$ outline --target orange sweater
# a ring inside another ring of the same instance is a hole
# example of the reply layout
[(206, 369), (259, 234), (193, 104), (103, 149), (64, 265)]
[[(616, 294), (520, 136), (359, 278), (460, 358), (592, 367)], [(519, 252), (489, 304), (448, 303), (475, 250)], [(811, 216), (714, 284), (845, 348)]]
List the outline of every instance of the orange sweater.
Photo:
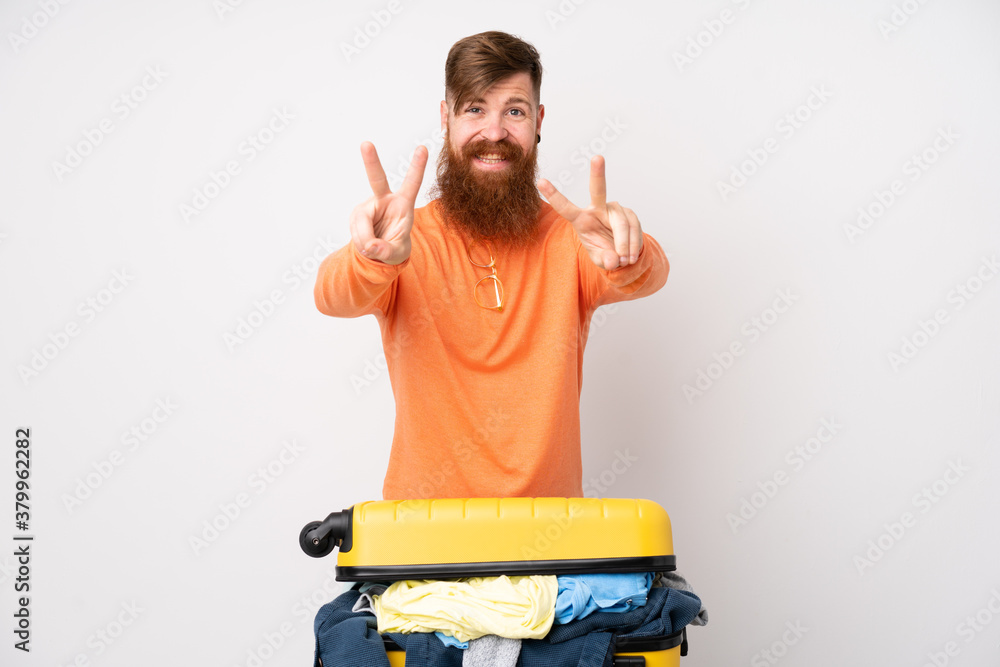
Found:
[(593, 265), (570, 223), (543, 202), (540, 215), (538, 243), (514, 252), (495, 252), (497, 272), (506, 294), (503, 312), (481, 308), (474, 300), (473, 285), (491, 271), (471, 265), (463, 238), (441, 220), (436, 200), (415, 212), (410, 259), (394, 267), (361, 256), (351, 243), (327, 257), (319, 269), (314, 295), (318, 309), (325, 314), (351, 318), (371, 313), (378, 319), (396, 406), (395, 431), (382, 495), (387, 499), (465, 497), (582, 497), (579, 405), (584, 350), (592, 314), (599, 305), (649, 295), (664, 285), (670, 267), (656, 240), (647, 235), (637, 264), (608, 272)]

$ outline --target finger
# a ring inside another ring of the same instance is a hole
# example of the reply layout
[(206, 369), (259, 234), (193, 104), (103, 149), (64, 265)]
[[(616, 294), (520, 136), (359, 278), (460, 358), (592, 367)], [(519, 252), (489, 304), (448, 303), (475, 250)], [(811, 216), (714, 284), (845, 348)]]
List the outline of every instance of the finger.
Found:
[(606, 189), (605, 162), (603, 156), (597, 155), (591, 158), (590, 185), (591, 205), (599, 210), (605, 208), (606, 198)]
[(402, 196), (410, 203), (411, 207), (414, 205), (419, 192), (428, 159), (428, 151), (423, 145), (419, 145), (415, 150), (406, 174), (398, 192)]
[(605, 269), (610, 271), (620, 267), (620, 259), (617, 254), (613, 249), (608, 248), (602, 251), (602, 264)]
[(397, 265), (405, 261), (410, 255), (410, 243), (408, 239), (399, 243), (395, 242), (389, 242), (383, 239), (375, 238), (366, 247), (364, 254), (365, 257), (390, 265)]
[(607, 205), (609, 225), (610, 225), (613, 237), (614, 250), (617, 254), (619, 266), (626, 266), (629, 262), (630, 236), (630, 226), (629, 221), (622, 206), (616, 202)]
[(580, 209), (571, 202), (564, 196), (546, 179), (540, 179), (537, 184), (538, 189), (546, 198), (557, 213), (571, 222), (580, 214)]
[(379, 159), (374, 145), (370, 142), (364, 142), (361, 146), (361, 150), (362, 156), (370, 186), (376, 197), (382, 197), (391, 193), (385, 173)]
[(388, 263), (391, 256), (391, 250), (390, 246), (380, 239), (374, 238), (366, 245), (363, 255), (370, 259), (379, 261), (384, 263)]
[(630, 209), (624, 208), (625, 213), (629, 223), (629, 263), (633, 264), (637, 261), (643, 245), (644, 236), (637, 215)]
[(366, 255), (369, 248), (375, 239), (374, 228), (375, 198), (373, 197), (355, 208), (352, 212), (350, 218), (350, 230), (352, 240), (357, 251), (362, 255)]

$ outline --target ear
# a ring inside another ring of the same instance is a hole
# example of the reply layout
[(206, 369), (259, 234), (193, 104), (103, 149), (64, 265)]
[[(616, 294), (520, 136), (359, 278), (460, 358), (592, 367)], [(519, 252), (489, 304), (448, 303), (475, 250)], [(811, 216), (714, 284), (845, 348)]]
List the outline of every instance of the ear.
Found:
[(446, 100), (442, 100), (440, 104), (441, 128), (442, 131), (446, 130), (448, 123), (448, 106)]
[(540, 104), (538, 108), (537, 118), (536, 125), (536, 134), (540, 133), (542, 122), (544, 115), (544, 105)]

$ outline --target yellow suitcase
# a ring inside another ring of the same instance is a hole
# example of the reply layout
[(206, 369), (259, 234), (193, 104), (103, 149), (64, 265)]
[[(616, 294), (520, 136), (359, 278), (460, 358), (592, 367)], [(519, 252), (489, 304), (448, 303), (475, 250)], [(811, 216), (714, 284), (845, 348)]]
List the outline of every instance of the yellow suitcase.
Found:
[[(309, 556), (324, 557), (338, 547), (336, 579), (340, 581), (379, 581), (409, 579), (439, 579), (481, 576), (673, 571), (675, 567), (670, 520), (665, 510), (654, 501), (635, 499), (544, 498), (475, 498), (363, 502), (306, 525), (300, 533), (300, 546)], [(687, 648), (685, 630), (668, 636), (617, 644), (615, 666), (676, 667)], [(385, 637), (391, 667), (403, 667), (406, 655)]]

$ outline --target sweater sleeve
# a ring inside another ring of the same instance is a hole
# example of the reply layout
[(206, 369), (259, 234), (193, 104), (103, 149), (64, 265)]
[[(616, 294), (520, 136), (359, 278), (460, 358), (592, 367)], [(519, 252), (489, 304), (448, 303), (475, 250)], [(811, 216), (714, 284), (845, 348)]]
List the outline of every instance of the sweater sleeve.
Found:
[(316, 307), (324, 314), (339, 317), (356, 317), (371, 313), (384, 317), (391, 309), (395, 292), (396, 279), (409, 263), (409, 259), (397, 265), (390, 265), (359, 255), (352, 242), (328, 256), (320, 265), (314, 290)]
[(578, 248), (578, 262), (580, 266), (581, 286), (585, 303), (591, 308), (619, 301), (635, 299), (650, 295), (658, 290), (665, 284), (669, 271), (669, 263), (662, 248), (652, 236), (644, 233), (643, 245), (636, 263), (628, 266), (608, 271), (595, 265), (581, 244)]

